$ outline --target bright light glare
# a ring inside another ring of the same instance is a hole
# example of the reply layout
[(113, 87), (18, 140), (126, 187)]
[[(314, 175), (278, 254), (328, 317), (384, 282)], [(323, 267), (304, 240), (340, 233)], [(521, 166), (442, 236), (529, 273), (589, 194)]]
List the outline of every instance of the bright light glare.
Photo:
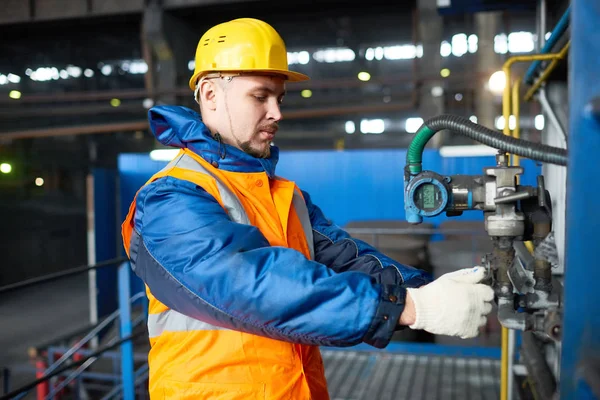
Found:
[(372, 119), (374, 120), (363, 119), (360, 123), (360, 129), (363, 134), (379, 134), (383, 133), (385, 129), (385, 125), (384, 120), (380, 119)]
[(354, 134), (356, 129), (355, 124), (353, 121), (346, 121), (345, 126), (345, 130), (347, 134)]
[[(505, 126), (505, 120), (503, 116), (500, 116), (496, 118), (496, 120), (495, 125), (498, 130), (504, 130)], [(509, 129), (513, 131), (516, 127), (516, 119), (514, 115), (510, 115), (509, 120)]]
[(170, 161), (175, 158), (179, 151), (178, 149), (158, 149), (150, 152), (150, 157), (152, 160), (159, 161)]
[(467, 35), (463, 33), (457, 34), (453, 36), (451, 40), (452, 50), (452, 54), (455, 56), (460, 57), (466, 53), (467, 53), (468, 49)]
[(365, 82), (370, 80), (371, 76), (368, 72), (365, 72), (363, 71), (358, 73), (358, 79)]
[(444, 40), (441, 44), (440, 49), (440, 54), (442, 57), (446, 57), (450, 56), (451, 53), (452, 55), (452, 46), (449, 42), (445, 41)]
[(3, 163), (1, 164), (0, 165), (0, 172), (7, 174), (11, 172), (12, 171), (12, 167), (11, 164), (7, 163)]
[(545, 126), (545, 120), (544, 115), (540, 114), (538, 115), (536, 115), (534, 121), (534, 125), (537, 130), (543, 130)]
[(505, 88), (506, 84), (506, 74), (502, 71), (497, 71), (492, 74), (488, 82), (488, 86), (490, 91), (495, 94), (502, 94)]
[(423, 122), (424, 122), (422, 118), (418, 117), (414, 118), (408, 118), (405, 123), (405, 128), (406, 132), (410, 133), (414, 133), (418, 131), (418, 129), (422, 126)]

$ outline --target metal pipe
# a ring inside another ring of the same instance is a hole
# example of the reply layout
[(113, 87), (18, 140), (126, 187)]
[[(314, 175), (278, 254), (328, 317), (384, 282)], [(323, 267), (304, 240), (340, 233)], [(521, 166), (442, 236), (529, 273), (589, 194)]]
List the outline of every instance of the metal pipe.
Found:
[(566, 45), (563, 47), (559, 53), (559, 57), (554, 59), (549, 65), (542, 73), (540, 77), (526, 93), (524, 99), (525, 101), (529, 101), (540, 87), (548, 78), (557, 66), (559, 62), (565, 58), (567, 54), (570, 47), (570, 41), (568, 41)]
[[(512, 104), (511, 102), (512, 109), (512, 113), (515, 119), (515, 127), (512, 133), (512, 136), (517, 139), (520, 139), (520, 89), (521, 79), (517, 78), (512, 88)], [(520, 156), (515, 153), (512, 157), (512, 165), (519, 166), (520, 164)], [(508, 125), (509, 121), (505, 119), (505, 125)], [(519, 176), (517, 176), (517, 184), (519, 181)]]
[(563, 127), (547, 97), (545, 88), (540, 88), (538, 96), (539, 101), (545, 114), (547, 115), (549, 120), (552, 124), (556, 130), (558, 130), (564, 139), (565, 148), (567, 146), (568, 140), (565, 128)]
[[(95, 180), (93, 173), (89, 173), (86, 177), (86, 228), (87, 250), (87, 256), (88, 264), (92, 265), (96, 263), (96, 247), (95, 224), (95, 207), (94, 192)], [(98, 322), (97, 286), (97, 277), (95, 269), (88, 272), (88, 293), (89, 311), (90, 323), (95, 324)], [(98, 344), (98, 338), (93, 338), (90, 344), (92, 348), (97, 348)], [(96, 161), (92, 157), (92, 162)]]
[(148, 120), (121, 123), (97, 124), (40, 129), (36, 129), (4, 132), (0, 134), (1, 139), (9, 140), (31, 138), (53, 137), (90, 134), (112, 133), (120, 131), (135, 131), (148, 129)]
[(547, 4), (546, 0), (540, 0), (539, 18), (539, 22), (538, 41), (539, 45), (538, 52), (540, 52), (544, 45), (546, 41), (545, 36), (547, 28)]
[(507, 339), (508, 350), (507, 381), (507, 400), (512, 400), (513, 397), (514, 385), (513, 371), (514, 367), (514, 359), (515, 337), (515, 330), (508, 330), (508, 341)]
[[(541, 54), (545, 54), (551, 51), (552, 49), (560, 39), (568, 27), (569, 25), (570, 10), (570, 6), (569, 6), (553, 30), (548, 40), (544, 45), (541, 51)], [(534, 75), (542, 60), (535, 60), (531, 65), (527, 71), (525, 75), (524, 80), (527, 84), (532, 84), (534, 79)]]
[(503, 92), (502, 102), (503, 116), (505, 121), (505, 125), (503, 131), (504, 134), (509, 136), (511, 135), (509, 124), (511, 108), (511, 90), (512, 86), (511, 81), (511, 68), (513, 64), (521, 62), (552, 60), (558, 57), (559, 53), (552, 53), (550, 54), (538, 54), (526, 56), (515, 56), (508, 59), (503, 65), (502, 69), (506, 78), (506, 83)]
[(532, 388), (537, 395), (542, 399), (552, 399), (556, 390), (556, 383), (536, 338), (532, 331), (525, 331), (522, 336), (522, 345), (523, 359), (529, 373), (530, 378), (532, 382)]
[[(509, 336), (507, 327), (502, 326), (501, 333), (501, 375), (500, 400), (508, 400), (508, 390), (509, 360), (508, 356), (509, 352), (508, 339)], [(500, 315), (498, 312), (498, 316), (500, 319)]]

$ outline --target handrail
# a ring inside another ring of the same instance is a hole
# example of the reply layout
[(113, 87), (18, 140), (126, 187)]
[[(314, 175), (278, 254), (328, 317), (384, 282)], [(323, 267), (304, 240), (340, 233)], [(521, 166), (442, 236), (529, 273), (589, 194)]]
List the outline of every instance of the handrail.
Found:
[(14, 397), (33, 388), (39, 384), (44, 382), (72, 368), (83, 364), (90, 359), (97, 357), (107, 351), (119, 346), (124, 343), (132, 340), (146, 333), (144, 330), (124, 338), (102, 348), (86, 357), (57, 369), (50, 373), (46, 374), (42, 377), (2, 396), (0, 400), (14, 399)]
[[(66, 351), (64, 352), (62, 356), (51, 365), (44, 371), (45, 376), (53, 377), (55, 370), (79, 350), (102, 330), (117, 318), (120, 314), (120, 310), (118, 308), (95, 327), (95, 328)], [(131, 304), (145, 296), (145, 292), (141, 291), (130, 298), (130, 302)], [(134, 321), (134, 326), (140, 323), (146, 317), (143, 315)], [(88, 359), (96, 353), (93, 353), (84, 359)], [(28, 389), (23, 392), (22, 395), (27, 394)]]
[(128, 260), (128, 258), (120, 257), (97, 263), (93, 265), (87, 265), (53, 273), (15, 283), (0, 287), (0, 295), (4, 294), (8, 292), (56, 280), (62, 278), (79, 274), (92, 270), (106, 267), (116, 265)]
[[(70, 374), (58, 385), (47, 395), (44, 400), (51, 399), (72, 381), (76, 378), (86, 369), (97, 360), (98, 357), (88, 359), (89, 363), (86, 362)], [(146, 320), (146, 315), (141, 315), (132, 322), (132, 327), (136, 327), (138, 325), (142, 322)], [(130, 302), (132, 303), (138, 298), (145, 296), (145, 292), (140, 292), (132, 297)], [(108, 343), (112, 343), (116, 340), (116, 336)]]
[[(110, 323), (117, 318), (120, 314), (120, 310), (117, 309), (107, 317), (100, 324), (74, 345), (66, 352), (53, 364), (47, 368), (45, 372), (47, 373), (52, 371), (62, 364), (80, 349)], [(131, 297), (130, 303), (133, 303), (139, 299), (143, 298), (146, 294), (144, 292), (140, 292)]]

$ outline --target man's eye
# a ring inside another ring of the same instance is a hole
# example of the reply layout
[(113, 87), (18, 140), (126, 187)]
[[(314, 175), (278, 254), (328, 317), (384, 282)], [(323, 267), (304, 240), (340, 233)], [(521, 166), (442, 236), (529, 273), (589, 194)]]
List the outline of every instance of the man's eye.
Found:
[(254, 96), (259, 102), (263, 102), (266, 101), (267, 98), (264, 96)]

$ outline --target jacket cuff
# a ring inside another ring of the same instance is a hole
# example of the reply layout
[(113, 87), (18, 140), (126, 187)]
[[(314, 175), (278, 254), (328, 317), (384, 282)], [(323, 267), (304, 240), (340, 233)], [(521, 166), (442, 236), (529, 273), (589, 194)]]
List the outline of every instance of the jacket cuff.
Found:
[(377, 348), (383, 348), (388, 345), (394, 333), (398, 328), (398, 323), (400, 316), (404, 310), (407, 290), (401, 286), (395, 285), (382, 285), (381, 298), (374, 318), (368, 330), (363, 339), (364, 342)]

